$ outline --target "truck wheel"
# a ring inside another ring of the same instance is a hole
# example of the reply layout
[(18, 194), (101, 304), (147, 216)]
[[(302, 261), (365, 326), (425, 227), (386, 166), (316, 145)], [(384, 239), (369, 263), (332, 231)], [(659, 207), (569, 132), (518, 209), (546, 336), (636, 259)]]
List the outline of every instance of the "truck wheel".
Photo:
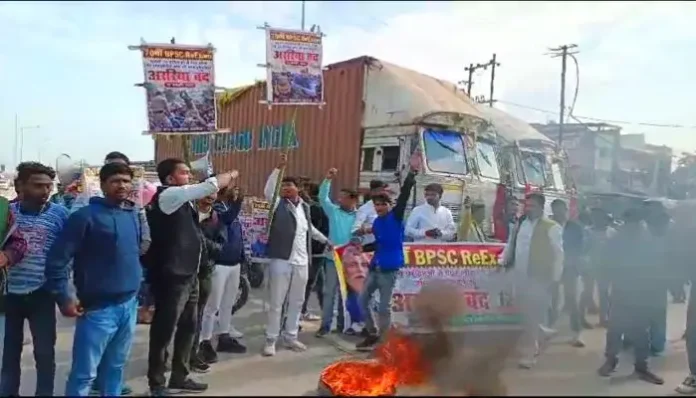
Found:
[(248, 300), (251, 287), (250, 283), (246, 276), (241, 276), (240, 279), (239, 289), (236, 301), (232, 309), (232, 314), (234, 314), (246, 304)]

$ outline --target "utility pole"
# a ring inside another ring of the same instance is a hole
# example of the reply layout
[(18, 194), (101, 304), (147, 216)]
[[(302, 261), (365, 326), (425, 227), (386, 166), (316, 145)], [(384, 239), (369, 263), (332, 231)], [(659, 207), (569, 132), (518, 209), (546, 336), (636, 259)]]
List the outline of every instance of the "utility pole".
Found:
[(490, 65), (491, 69), (490, 96), (486, 102), (492, 107), (495, 101), (493, 97), (494, 91), (495, 67), (502, 65), (496, 61), (496, 54), (494, 53), (491, 60), (484, 64), (477, 63), (475, 66), (473, 63), (464, 69), (468, 74), (468, 79), (466, 82), (462, 81), (458, 82), (461, 84), (466, 84), (467, 90), (467, 95), (473, 99), (471, 93), (473, 82), (473, 75), (475, 71), (481, 69), (486, 70)]
[(302, 0), (301, 3), (301, 30), (305, 31), (305, 0)]
[(560, 104), (559, 125), (558, 144), (561, 149), (563, 142), (564, 124), (565, 100), (565, 86), (566, 80), (567, 58), (568, 54), (577, 54), (579, 51), (571, 51), (578, 46), (574, 44), (570, 44), (568, 45), (564, 45), (554, 48), (549, 48), (550, 54), (553, 58), (562, 57), (561, 83)]
[(15, 167), (19, 164), (18, 161), (19, 139), (19, 127), (18, 116), (16, 112), (15, 114), (14, 129), (15, 138), (14, 143), (14, 154), (13, 159)]

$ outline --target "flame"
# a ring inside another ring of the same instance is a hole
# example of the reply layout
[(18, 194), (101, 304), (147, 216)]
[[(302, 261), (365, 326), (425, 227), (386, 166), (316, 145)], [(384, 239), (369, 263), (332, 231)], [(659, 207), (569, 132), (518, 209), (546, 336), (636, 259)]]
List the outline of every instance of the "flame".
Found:
[(420, 348), (413, 339), (392, 328), (388, 333), (386, 341), (376, 349), (376, 360), (341, 360), (330, 365), (323, 370), (320, 380), (335, 396), (378, 396), (395, 395), (397, 386), (415, 386), (424, 384), (427, 380), (427, 371), (429, 367), (421, 354)]
[(395, 395), (397, 380), (396, 370), (382, 363), (372, 360), (341, 360), (330, 365), (323, 370), (320, 379), (328, 388), (334, 396), (376, 396)]

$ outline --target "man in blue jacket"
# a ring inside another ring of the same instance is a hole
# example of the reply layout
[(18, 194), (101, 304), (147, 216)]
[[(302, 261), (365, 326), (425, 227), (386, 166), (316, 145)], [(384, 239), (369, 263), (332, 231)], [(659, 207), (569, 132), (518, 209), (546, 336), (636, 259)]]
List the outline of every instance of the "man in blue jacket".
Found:
[[(373, 223), (372, 227), (362, 227), (357, 233), (363, 235), (372, 233), (375, 237), (375, 251), (365, 286), (360, 299), (362, 309), (365, 316), (365, 327), (369, 335), (361, 342), (356, 345), (356, 349), (360, 351), (371, 351), (380, 340), (380, 335), (385, 335), (391, 324), (391, 299), (398, 271), (402, 268), (405, 262), (403, 251), (404, 235), (404, 215), (408, 199), (415, 184), (415, 176), (420, 169), (421, 159), (418, 152), (410, 160), (410, 170), (403, 183), (395, 205), (392, 209), (390, 198), (385, 194), (379, 194), (372, 197), (377, 217)], [(375, 291), (379, 291), (379, 331), (376, 327), (369, 306), (371, 298)]]
[[(351, 230), (357, 214), (356, 208), (358, 200), (357, 192), (347, 189), (342, 189), (339, 195), (339, 205), (335, 204), (330, 200), (329, 195), (331, 188), (331, 182), (338, 170), (332, 167), (327, 173), (326, 177), (320, 186), (318, 198), (321, 206), (329, 221), (329, 239), (334, 245), (339, 246), (349, 243), (351, 239)], [(337, 295), (341, 301), (339, 290), (339, 281), (335, 263), (333, 259), (333, 252), (327, 254), (323, 287), (323, 300), (321, 325), (315, 337), (323, 337), (331, 331), (334, 311), (334, 301)], [(338, 324), (340, 332), (343, 328), (343, 306), (339, 304)]]
[[(133, 175), (129, 166), (119, 163), (108, 163), (101, 168), (99, 175), (104, 197), (91, 197), (89, 205), (72, 214), (65, 227), (48, 253), (45, 272), (48, 288), (56, 297), (61, 312), (67, 317), (77, 317), (73, 348), (73, 361), (66, 388), (66, 396), (87, 396), (100, 368), (100, 382), (99, 391), (106, 396), (116, 396), (121, 394), (124, 366), (128, 358), (135, 330), (137, 317), (137, 294), (140, 287), (142, 272), (139, 256), (141, 239), (138, 211), (127, 198), (132, 186)], [(76, 297), (69, 292), (69, 273), (71, 260)]]

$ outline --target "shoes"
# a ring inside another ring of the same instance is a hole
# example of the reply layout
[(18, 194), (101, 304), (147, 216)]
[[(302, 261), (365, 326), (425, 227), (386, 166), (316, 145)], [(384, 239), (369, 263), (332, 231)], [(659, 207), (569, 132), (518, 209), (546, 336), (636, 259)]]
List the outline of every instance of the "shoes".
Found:
[(218, 338), (217, 352), (224, 352), (229, 353), (242, 354), (247, 352), (247, 348), (243, 345), (236, 339), (232, 337), (228, 334), (222, 334)]
[(285, 348), (289, 349), (296, 352), (302, 352), (307, 350), (307, 346), (301, 342), (296, 338), (284, 338), (283, 340), (283, 344)]
[(330, 332), (323, 328), (321, 328), (315, 333), (315, 337), (318, 338), (322, 338), (329, 334), (329, 333)]
[(375, 335), (369, 335), (361, 342), (357, 344), (356, 345), (356, 349), (357, 351), (368, 352), (374, 350), (374, 349), (377, 345), (379, 341), (379, 336)]
[(189, 378), (182, 381), (176, 381), (170, 380), (168, 387), (171, 390), (176, 390), (180, 392), (204, 392), (208, 389), (208, 385), (205, 383), (201, 383)]
[(211, 340), (205, 340), (200, 343), (198, 356), (206, 363), (209, 364), (215, 363), (219, 360), (216, 352), (212, 345)]
[(573, 337), (571, 342), (571, 346), (577, 348), (583, 348), (586, 346), (584, 342), (580, 337), (581, 336), (577, 335)]
[(150, 390), (150, 396), (155, 397), (164, 396), (168, 396), (170, 395), (167, 389), (163, 387), (151, 387)]
[(580, 323), (581, 323), (581, 327), (584, 329), (586, 329), (590, 330), (594, 328), (592, 324), (590, 324), (587, 320), (583, 319), (582, 319)]
[(190, 360), (190, 367), (191, 371), (198, 373), (206, 373), (210, 371), (210, 365), (198, 356), (195, 357)]
[(532, 358), (527, 358), (521, 359), (518, 363), (518, 367), (522, 369), (532, 369), (536, 364), (536, 357), (530, 357)]
[(696, 375), (690, 375), (685, 378), (685, 380), (674, 390), (680, 394), (691, 395), (696, 394)]
[(267, 357), (274, 356), (276, 353), (276, 340), (267, 338), (265, 342), (264, 346), (262, 350), (262, 355)]
[(607, 358), (603, 364), (598, 370), (598, 374), (603, 377), (609, 377), (616, 369), (617, 363), (618, 365), (618, 360), (615, 358)]
[(304, 321), (311, 322), (315, 322), (321, 320), (321, 317), (317, 315), (310, 313), (304, 313), (306, 314), (302, 314), (301, 319)]
[(639, 379), (655, 385), (660, 385), (664, 384), (664, 379), (651, 372), (646, 366), (640, 366), (635, 368), (635, 373)]

